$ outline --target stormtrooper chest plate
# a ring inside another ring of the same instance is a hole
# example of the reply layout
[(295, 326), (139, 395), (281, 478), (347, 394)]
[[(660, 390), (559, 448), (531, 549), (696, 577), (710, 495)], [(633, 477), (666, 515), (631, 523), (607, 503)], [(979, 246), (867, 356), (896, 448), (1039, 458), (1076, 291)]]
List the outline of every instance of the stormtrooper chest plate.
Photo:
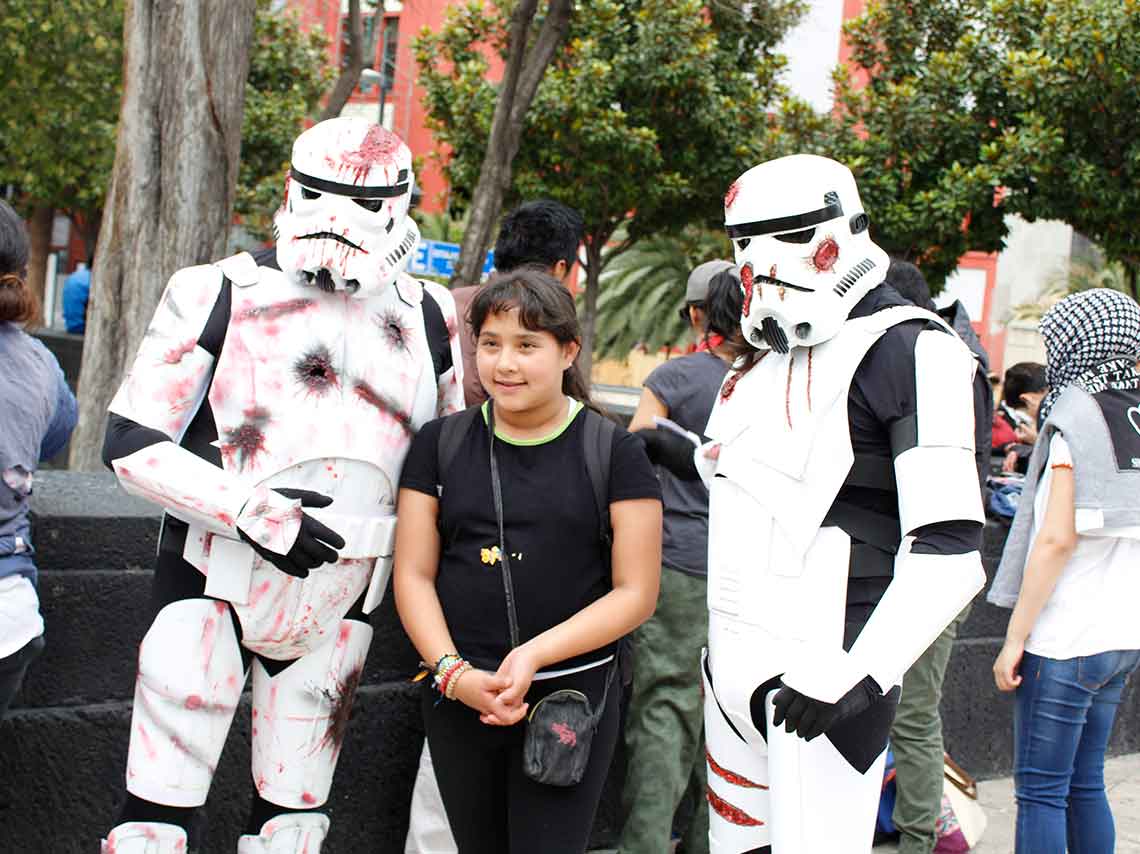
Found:
[(847, 398), (853, 375), (869, 349), (891, 325), (914, 317), (918, 309), (890, 309), (847, 323), (836, 337), (811, 349), (797, 348), (786, 354), (770, 352), (737, 382), (728, 400), (718, 399), (705, 433), (722, 445), (710, 489), (709, 574), (709, 607), (723, 615), (770, 628), (775, 634), (799, 638), (833, 631), (841, 638), (850, 544), (842, 529), (820, 527), (853, 463)]
[[(418, 299), (406, 300), (395, 286), (364, 300), (339, 292), (328, 294), (271, 269), (260, 268), (257, 283), (244, 287), (233, 286), (230, 320), (208, 397), (216, 424), (223, 467), (249, 483), (260, 483), (286, 469), (314, 460), (360, 461), (380, 469), (394, 485), (413, 434), (434, 415), (437, 398), (434, 373)], [(421, 297), (417, 283), (405, 283), (403, 289)]]

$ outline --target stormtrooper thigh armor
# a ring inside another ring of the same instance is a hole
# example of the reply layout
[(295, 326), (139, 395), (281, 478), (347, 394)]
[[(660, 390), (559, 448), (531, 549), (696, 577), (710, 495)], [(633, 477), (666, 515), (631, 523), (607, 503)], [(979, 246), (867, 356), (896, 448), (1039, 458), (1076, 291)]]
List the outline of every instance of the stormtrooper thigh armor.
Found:
[[(182, 807), (203, 805), (246, 678), (228, 604), (192, 598), (168, 605), (161, 611), (142, 642), (128, 759), (128, 791), (148, 801)], [(253, 771), (257, 790), (265, 800), (292, 809), (316, 808), (326, 801), (373, 629), (359, 621), (343, 620), (335, 637), (298, 659), (272, 677), (257, 659), (253, 666)], [(178, 669), (167, 666), (175, 658), (183, 663)]]

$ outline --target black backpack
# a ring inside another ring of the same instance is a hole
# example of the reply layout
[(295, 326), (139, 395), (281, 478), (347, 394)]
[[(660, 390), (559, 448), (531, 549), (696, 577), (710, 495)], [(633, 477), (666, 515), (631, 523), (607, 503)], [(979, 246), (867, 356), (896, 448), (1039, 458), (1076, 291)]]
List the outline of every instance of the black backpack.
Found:
[[(608, 490), (615, 423), (587, 406), (584, 411), (584, 419), (582, 437), (585, 462), (593, 492), (599, 520), (599, 535), (606, 568), (610, 569), (612, 542), (612, 527), (609, 509)], [(462, 440), (473, 421), (481, 415), (481, 403), (446, 418), (443, 422), (437, 447), (437, 468), (441, 484), (450, 465), (454, 459)]]

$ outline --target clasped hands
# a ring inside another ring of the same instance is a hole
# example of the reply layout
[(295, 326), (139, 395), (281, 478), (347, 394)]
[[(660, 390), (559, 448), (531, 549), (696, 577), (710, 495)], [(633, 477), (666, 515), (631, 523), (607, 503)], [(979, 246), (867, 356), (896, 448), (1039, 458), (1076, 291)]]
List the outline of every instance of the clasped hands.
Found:
[(461, 674), (454, 690), (454, 697), (479, 713), (481, 723), (494, 726), (512, 726), (526, 717), (530, 705), (524, 701), (539, 665), (538, 660), (531, 648), (524, 644), (510, 651), (495, 673), (474, 668)]

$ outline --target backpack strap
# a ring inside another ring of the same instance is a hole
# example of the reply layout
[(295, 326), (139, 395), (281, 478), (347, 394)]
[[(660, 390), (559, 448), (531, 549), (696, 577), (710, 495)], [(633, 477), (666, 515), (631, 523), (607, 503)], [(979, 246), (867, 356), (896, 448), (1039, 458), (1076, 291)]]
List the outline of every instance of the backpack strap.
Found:
[(443, 313), (438, 303), (430, 293), (424, 287), (421, 308), (423, 314), (425, 331), (433, 364), (435, 375), (438, 378), (451, 369), (453, 362), (449, 335)]
[(616, 425), (609, 419), (586, 407), (584, 415), (583, 432), (583, 450), (587, 471), (592, 487), (599, 519), (599, 528), (604, 558), (607, 568), (610, 567), (613, 534), (608, 499), (613, 439)]
[(446, 473), (457, 453), (463, 438), (474, 420), (480, 415), (481, 405), (476, 404), (460, 412), (447, 417), (443, 421), (437, 447), (437, 474), (442, 487)]

